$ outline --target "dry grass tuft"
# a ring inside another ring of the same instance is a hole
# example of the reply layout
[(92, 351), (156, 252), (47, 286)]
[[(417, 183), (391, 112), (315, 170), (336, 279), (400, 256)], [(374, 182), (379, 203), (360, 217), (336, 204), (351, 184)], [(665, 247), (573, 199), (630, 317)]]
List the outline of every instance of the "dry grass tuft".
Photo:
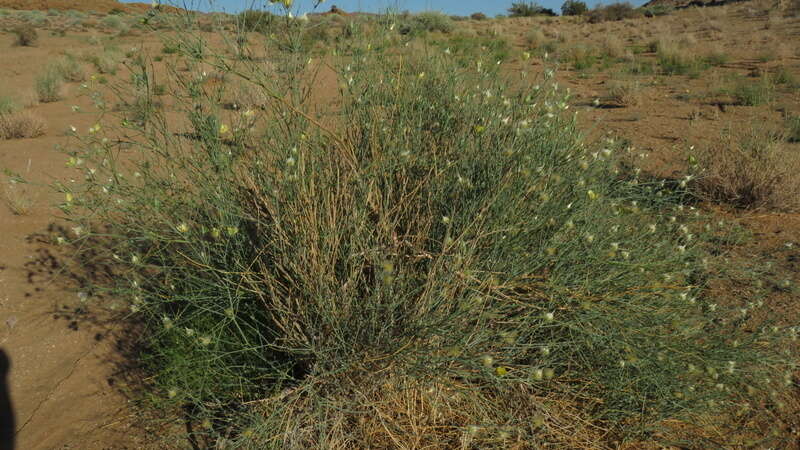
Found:
[(699, 174), (694, 184), (701, 197), (743, 208), (765, 208), (788, 211), (800, 210), (800, 178), (796, 177), (800, 169), (800, 154), (791, 151), (784, 146), (782, 136), (754, 129), (743, 133), (724, 132), (715, 146), (698, 151), (695, 156)]
[(46, 130), (46, 123), (40, 118), (30, 113), (22, 111), (8, 114), (0, 115), (0, 138), (5, 139), (9, 139), (32, 138), (40, 136), (44, 134)]

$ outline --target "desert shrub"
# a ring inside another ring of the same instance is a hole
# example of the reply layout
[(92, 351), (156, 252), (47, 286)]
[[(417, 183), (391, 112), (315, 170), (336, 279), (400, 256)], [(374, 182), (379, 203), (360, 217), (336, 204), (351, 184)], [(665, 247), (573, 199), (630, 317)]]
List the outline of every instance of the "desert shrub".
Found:
[(478, 21), (487, 19), (487, 17), (484, 13), (478, 12), (471, 14), (470, 18), (473, 20), (478, 20)]
[(486, 59), (490, 61), (504, 61), (509, 59), (512, 51), (512, 45), (505, 39), (501, 37), (483, 36), (475, 36), (466, 34), (462, 32), (458, 32), (453, 34), (439, 44), (442, 47), (453, 54), (458, 64), (464, 67), (475, 64), (476, 59)]
[(541, 15), (550, 16), (556, 16), (555, 12), (552, 9), (546, 8), (534, 2), (516, 2), (508, 9), (509, 17), (532, 17)]
[(709, 147), (696, 150), (692, 156), (696, 163), (696, 178), (693, 184), (701, 196), (720, 202), (743, 208), (768, 208), (780, 210), (797, 210), (800, 205), (800, 179), (796, 176), (800, 168), (800, 154), (784, 147), (779, 135), (755, 129), (736, 132), (727, 129), (717, 142)]
[(175, 107), (168, 121), (159, 110), (128, 135), (142, 136), (135, 144), (124, 142), (129, 159), (118, 161), (120, 145), (97, 128), (71, 153), (86, 184), (70, 186), (64, 211), (74, 223), (69, 237), (91, 264), (104, 263), (113, 274), (86, 289), (125, 300), (142, 328), (142, 362), (154, 386), (149, 400), (165, 411), (183, 411), (194, 424), (193, 439), (249, 448), (388, 448), (403, 445), (437, 448), (491, 448), (499, 443), (577, 448), (601, 445), (610, 436), (648, 436), (668, 418), (716, 417), (725, 407), (744, 404), (748, 385), (760, 392), (782, 382), (786, 367), (771, 352), (777, 333), (733, 326), (704, 290), (703, 248), (681, 191), (615, 175), (615, 145), (594, 149), (581, 139), (563, 90), (523, 83), (511, 90), (495, 65), (461, 67), (443, 51), (379, 47), (389, 36), (378, 36), (371, 51), (332, 61), (347, 76), (325, 123), (315, 122), (316, 107), (291, 94), (303, 87), (307, 55), (270, 54), (286, 71), (277, 76), (256, 63), (239, 68), (242, 82), (268, 99), (264, 110), (220, 111), (217, 95), (199, 84), (195, 71), (172, 72)]
[(589, 23), (597, 23), (609, 21), (617, 21), (637, 17), (640, 13), (629, 3), (625, 2), (623, 3), (614, 3), (607, 5), (598, 6), (588, 12)]
[(60, 72), (56, 66), (49, 66), (43, 73), (36, 77), (35, 82), (35, 89), (37, 96), (39, 102), (46, 103), (59, 101), (62, 97), (63, 79)]
[(23, 111), (19, 112), (0, 113), (0, 138), (5, 139), (11, 139), (32, 138), (40, 136), (44, 134), (46, 130), (46, 123), (40, 118), (28, 112)]
[(34, 46), (38, 40), (38, 32), (33, 26), (28, 24), (24, 24), (14, 28), (12, 32), (16, 37), (15, 41), (15, 45), (20, 46)]
[(540, 48), (548, 41), (546, 37), (540, 29), (536, 29), (529, 32), (525, 35), (525, 42), (528, 49), (535, 50)]
[(567, 16), (574, 16), (583, 15), (588, 12), (588, 8), (585, 2), (578, 0), (568, 0), (561, 6), (562, 15)]

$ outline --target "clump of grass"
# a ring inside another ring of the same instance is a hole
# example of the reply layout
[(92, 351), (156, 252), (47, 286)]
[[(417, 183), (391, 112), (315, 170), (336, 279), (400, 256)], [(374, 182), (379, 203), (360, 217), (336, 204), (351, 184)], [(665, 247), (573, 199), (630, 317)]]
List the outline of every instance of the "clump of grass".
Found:
[(66, 55), (55, 63), (54, 68), (64, 80), (72, 82), (81, 82), (86, 80), (86, 73), (83, 67), (75, 57), (68, 55)]
[(778, 135), (760, 130), (754, 129), (741, 132), (725, 131), (715, 145), (702, 149), (697, 149), (692, 157), (696, 162), (696, 179), (693, 184), (701, 196), (720, 202), (743, 208), (765, 208), (794, 211), (800, 207), (800, 180), (796, 175), (800, 169), (800, 155), (785, 148)]
[[(22, 216), (29, 214), (35, 202), (28, 191), (21, 186), (15, 179), (11, 179), (6, 185), (0, 187), (0, 195), (3, 201), (12, 214)], [(0, 116), (0, 124), (2, 123), (2, 119)]]
[(602, 40), (601, 45), (602, 53), (607, 57), (615, 59), (619, 59), (624, 57), (626, 52), (625, 47), (618, 37), (611, 35), (613, 36), (608, 36)]
[(574, 70), (581, 71), (591, 68), (598, 60), (596, 49), (590, 46), (581, 44), (577, 44), (566, 49), (565, 56), (566, 60), (571, 62)]
[(608, 99), (615, 103), (622, 106), (633, 106), (638, 105), (641, 99), (641, 87), (639, 82), (630, 80), (611, 80), (608, 85)]
[(728, 63), (730, 59), (730, 57), (725, 51), (718, 47), (714, 47), (704, 56), (704, 60), (708, 65), (715, 66), (722, 66)]
[(39, 102), (44, 103), (56, 102), (62, 99), (63, 81), (60, 71), (57, 67), (50, 66), (41, 74), (35, 79), (35, 89), (37, 96)]
[(12, 113), (18, 109), (16, 102), (14, 101), (12, 97), (5, 95), (0, 95), (0, 115)]
[(529, 32), (525, 34), (525, 41), (528, 49), (532, 50), (536, 50), (540, 48), (545, 45), (548, 40), (544, 34), (541, 29), (536, 29)]
[(737, 104), (745, 106), (758, 106), (763, 104), (773, 102), (775, 95), (774, 86), (768, 76), (762, 76), (759, 80), (754, 82), (744, 79), (738, 80), (730, 90), (730, 93)]
[(256, 448), (385, 448), (402, 445), (438, 448), (488, 448), (503, 442), (531, 446), (589, 447), (609, 436), (642, 436), (668, 419), (716, 415), (723, 405), (744, 403), (745, 386), (770, 389), (765, 379), (786, 366), (770, 352), (776, 335), (734, 326), (703, 290), (703, 251), (679, 189), (671, 192), (664, 184), (616, 176), (618, 143), (595, 149), (582, 142), (564, 90), (521, 83), (513, 90), (494, 64), (462, 66), (439, 48), (380, 47), (391, 35), (359, 36), (360, 52), (349, 40), (338, 49), (358, 55), (333, 61), (344, 79), (325, 123), (316, 121), (319, 105), (306, 103), (302, 90), (308, 55), (289, 51), (272, 55), (285, 71), (278, 76), (256, 63), (228, 72), (267, 99), (262, 110), (220, 110), (219, 93), (206, 88), (193, 72), (172, 71), (176, 119), (157, 111), (134, 126), (139, 137), (125, 168), (116, 164), (120, 146), (97, 128), (72, 156), (93, 170), (82, 187), (71, 186), (65, 212), (75, 224), (74, 243), (111, 267), (115, 276), (93, 287), (125, 300), (143, 325), (144, 362), (157, 389), (149, 397), (158, 407), (187, 411), (200, 426), (192, 438)]
[(704, 63), (695, 55), (690, 53), (688, 49), (682, 48), (676, 42), (661, 40), (656, 45), (657, 59), (663, 73), (667, 75), (687, 75), (691, 77), (695, 77), (706, 68)]
[(787, 132), (786, 133), (786, 140), (789, 142), (796, 143), (800, 142), (800, 116), (791, 116), (787, 118), (786, 123)]
[(108, 74), (115, 75), (123, 56), (119, 51), (119, 50), (113, 47), (109, 47), (104, 49), (101, 53), (89, 56), (87, 60), (92, 63), (100, 74)]
[(21, 112), (16, 112), (0, 113), (0, 138), (7, 139), (35, 138), (44, 134), (46, 130), (46, 123), (40, 118), (28, 112), (23, 111)]
[(12, 30), (12, 32), (16, 38), (14, 42), (16, 46), (34, 46), (38, 40), (38, 33), (35, 27), (29, 24), (25, 24), (17, 27)]

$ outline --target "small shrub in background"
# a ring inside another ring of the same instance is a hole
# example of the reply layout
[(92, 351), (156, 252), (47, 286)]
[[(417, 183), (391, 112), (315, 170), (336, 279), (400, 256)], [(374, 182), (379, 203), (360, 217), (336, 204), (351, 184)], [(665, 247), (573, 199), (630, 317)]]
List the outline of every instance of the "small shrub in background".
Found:
[(696, 161), (694, 185), (700, 196), (715, 201), (742, 208), (766, 208), (779, 210), (794, 211), (800, 207), (800, 179), (797, 175), (800, 171), (800, 153), (786, 148), (782, 143), (779, 135), (755, 129), (737, 132), (726, 130), (717, 142), (709, 147), (695, 150), (692, 160)]
[(123, 25), (123, 20), (119, 17), (115, 15), (108, 15), (101, 20), (101, 24), (105, 27), (114, 30), (118, 30), (122, 29)]
[(655, 17), (662, 16), (670, 14), (674, 11), (674, 7), (670, 5), (655, 5), (641, 8), (642, 14), (646, 17)]
[(427, 32), (435, 32), (448, 33), (452, 32), (455, 26), (451, 18), (443, 13), (436, 11), (427, 11), (416, 14), (400, 15), (403, 19), (397, 30), (402, 34), (406, 34), (415, 35)]
[(277, 19), (277, 16), (269, 12), (257, 10), (246, 10), (236, 15), (236, 22), (238, 29), (244, 32), (252, 32), (267, 33), (270, 29)]
[(625, 2), (623, 3), (614, 3), (602, 6), (598, 6), (588, 12), (589, 23), (599, 23), (609, 21), (618, 21), (631, 18), (634, 18), (640, 15), (640, 12), (635, 9), (630, 3)]
[(470, 18), (473, 20), (479, 20), (477, 21), (485, 20), (488, 18), (487, 17), (484, 13), (478, 12), (471, 14)]
[(20, 46), (34, 46), (38, 40), (38, 32), (32, 25), (28, 24), (17, 26), (12, 32), (16, 37), (15, 41), (15, 45)]
[(586, 14), (588, 12), (588, 8), (585, 2), (578, 0), (567, 0), (562, 6), (561, 10), (563, 16), (577, 16)]
[(32, 138), (40, 136), (44, 134), (46, 130), (46, 123), (40, 118), (26, 111), (12, 112), (4, 114), (0, 113), (0, 138), (5, 139), (11, 139)]
[(45, 71), (36, 78), (35, 83), (35, 89), (37, 96), (39, 102), (46, 103), (59, 101), (62, 97), (63, 79), (58, 68), (54, 66), (49, 66)]
[(508, 11), (510, 17), (533, 17), (541, 15), (548, 16), (555, 16), (557, 15), (552, 9), (546, 8), (534, 2), (517, 2), (512, 4)]

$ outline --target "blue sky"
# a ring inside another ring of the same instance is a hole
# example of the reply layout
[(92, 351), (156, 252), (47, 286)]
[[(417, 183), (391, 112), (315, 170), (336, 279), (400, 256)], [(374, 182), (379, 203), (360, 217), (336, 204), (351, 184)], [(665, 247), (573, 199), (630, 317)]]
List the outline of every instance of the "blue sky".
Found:
[[(521, 0), (356, 0), (326, 0), (317, 10), (327, 11), (333, 4), (348, 12), (356, 11), (379, 12), (391, 8), (402, 11), (407, 10), (414, 12), (428, 10), (436, 10), (453, 15), (468, 15), (475, 12), (482, 12), (490, 16), (504, 14), (513, 1)], [(250, 8), (260, 9), (269, 4), (268, 0), (162, 0), (163, 3), (180, 5), (187, 4), (191, 9), (224, 11), (231, 13)], [(293, 9), (295, 13), (310, 12), (315, 0), (296, 0)], [(559, 13), (563, 0), (540, 0), (539, 4)], [(637, 6), (642, 4), (647, 0), (634, 0), (630, 2)], [(599, 2), (595, 0), (587, 0), (590, 7)], [(149, 2), (149, 0), (122, 0), (129, 1)], [(605, 4), (613, 1), (605, 1)]]

